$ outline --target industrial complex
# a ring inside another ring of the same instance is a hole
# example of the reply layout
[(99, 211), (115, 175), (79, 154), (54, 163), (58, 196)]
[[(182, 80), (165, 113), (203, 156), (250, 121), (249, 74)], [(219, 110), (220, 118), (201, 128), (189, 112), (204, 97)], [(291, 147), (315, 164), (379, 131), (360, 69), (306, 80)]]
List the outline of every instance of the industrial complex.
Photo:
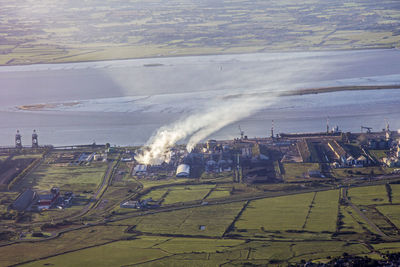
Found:
[[(164, 161), (157, 164), (143, 164), (139, 159), (147, 147), (121, 147), (97, 144), (62, 146), (40, 146), (38, 140), (38, 132), (33, 131), (31, 145), (23, 146), (22, 132), (16, 131), (14, 146), (0, 148), (0, 243), (6, 244), (0, 250), (31, 242), (38, 246), (78, 233), (88, 240), (100, 230), (108, 238), (104, 243), (139, 238), (180, 238), (188, 242), (202, 240), (244, 242), (250, 245), (240, 252), (248, 257), (240, 260), (239, 265), (261, 256), (252, 256), (256, 248), (274, 248), (278, 241), (283, 251), (291, 251), (287, 246), (305, 246), (311, 251), (298, 258), (268, 256), (262, 263), (285, 259), (289, 263), (325, 257), (317, 248), (322, 245), (332, 256), (339, 253), (327, 245), (333, 244), (341, 254), (351, 247), (363, 242), (352, 255), (374, 255), (382, 251), (379, 247), (400, 239), (398, 221), (400, 170), (400, 133), (387, 127), (378, 131), (362, 125), (360, 133), (343, 132), (337, 126), (315, 133), (274, 133), (273, 125), (269, 137), (249, 138), (239, 126), (239, 137), (229, 140), (207, 140), (194, 146), (190, 152), (181, 143), (169, 147)], [(210, 252), (209, 257), (216, 257), (220, 254), (232, 261), (234, 251), (232, 247)], [(32, 259), (28, 258), (14, 262), (27, 262)]]

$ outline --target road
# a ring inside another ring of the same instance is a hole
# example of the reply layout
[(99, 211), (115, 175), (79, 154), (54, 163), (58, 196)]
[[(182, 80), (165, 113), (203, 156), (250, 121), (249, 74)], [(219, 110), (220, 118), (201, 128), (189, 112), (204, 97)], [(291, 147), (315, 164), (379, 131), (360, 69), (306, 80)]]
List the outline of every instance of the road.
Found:
[(379, 229), (361, 210), (348, 199), (347, 193), (348, 189), (347, 188), (343, 188), (342, 191), (344, 200), (352, 207), (354, 211), (356, 211), (359, 216), (363, 218), (365, 222), (367, 222), (370, 227), (375, 230), (376, 233), (385, 238), (389, 238), (389, 236), (388, 236)]

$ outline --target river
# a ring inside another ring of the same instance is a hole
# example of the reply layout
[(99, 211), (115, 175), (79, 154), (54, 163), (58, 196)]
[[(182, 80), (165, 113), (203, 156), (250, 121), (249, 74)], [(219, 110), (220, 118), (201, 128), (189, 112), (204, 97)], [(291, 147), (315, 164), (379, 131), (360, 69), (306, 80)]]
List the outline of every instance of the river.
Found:
[[(141, 145), (161, 126), (167, 125), (207, 107), (209, 102), (217, 103), (229, 95), (256, 92), (271, 92), (282, 89), (291, 90), (331, 86), (358, 85), (400, 85), (400, 51), (395, 49), (319, 52), (296, 52), (197, 56), (122, 60), (58, 64), (44, 64), (0, 67), (0, 146), (13, 145), (16, 128), (21, 131), (24, 145), (30, 145), (30, 136), (34, 128), (38, 131), (40, 144), (66, 145), (73, 144), (104, 143), (109, 142), (116, 145)], [(376, 130), (384, 128), (386, 118), (392, 129), (400, 129), (400, 90), (374, 90), (370, 91), (346, 91), (322, 94), (280, 97), (270, 105), (260, 108), (252, 115), (230, 124), (214, 133), (209, 137), (221, 139), (233, 138), (239, 135), (238, 124), (251, 137), (269, 136), (271, 121), (275, 120), (275, 132), (312, 132), (325, 130), (327, 116), (331, 126), (337, 125), (344, 131), (360, 131), (360, 125), (369, 126)], [(285, 72), (289, 65), (291, 73), (281, 77), (291, 79), (290, 83), (284, 82), (277, 87), (276, 69)], [(20, 105), (48, 104), (40, 108), (21, 110)], [(306, 74), (295, 70), (307, 69)]]

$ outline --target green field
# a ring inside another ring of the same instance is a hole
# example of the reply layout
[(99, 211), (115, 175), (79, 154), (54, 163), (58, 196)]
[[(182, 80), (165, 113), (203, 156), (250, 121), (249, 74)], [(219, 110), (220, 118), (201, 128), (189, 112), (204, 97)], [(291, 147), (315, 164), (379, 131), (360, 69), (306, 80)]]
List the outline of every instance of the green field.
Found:
[(316, 180), (316, 178), (312, 178), (308, 177), (309, 170), (310, 171), (320, 171), (320, 167), (318, 163), (284, 163), (283, 165), (285, 173), (282, 178), (287, 182), (309, 181)]
[(206, 199), (208, 200), (209, 199), (220, 198), (229, 197), (231, 194), (229, 190), (223, 190), (215, 189), (215, 191), (214, 189)]
[(172, 204), (180, 202), (186, 202), (198, 200), (202, 200), (209, 193), (211, 189), (215, 187), (215, 185), (197, 185), (195, 186), (182, 186), (170, 187), (167, 195), (163, 203), (165, 205)]
[(106, 227), (102, 226), (98, 226), (70, 232), (62, 235), (61, 237), (44, 242), (30, 243), (17, 243), (10, 246), (2, 247), (0, 249), (0, 266), (6, 266), (20, 262), (36, 259), (40, 257), (53, 255), (62, 252), (69, 251), (94, 245), (101, 244), (122, 238), (129, 235), (123, 232), (124, 227), (112, 226), (114, 227), (108, 226)]
[(39, 190), (49, 190), (53, 187), (59, 187), (63, 191), (72, 191), (76, 194), (82, 193), (85, 191), (90, 192), (94, 192), (101, 182), (107, 167), (107, 163), (94, 163), (89, 166), (60, 166), (52, 164), (42, 164), (32, 173), (25, 177), (22, 181), (21, 187), (26, 188), (33, 188)]
[(24, 265), (22, 266), (41, 266), (45, 265), (66, 266), (88, 265), (103, 266), (118, 266), (135, 265), (139, 264), (145, 266), (214, 266), (229, 263), (236, 265), (242, 265), (246, 262), (260, 263), (277, 262), (281, 263), (290, 262), (298, 262), (301, 260), (307, 260), (320, 259), (329, 256), (339, 256), (345, 251), (351, 254), (365, 254), (370, 252), (366, 247), (360, 244), (334, 241), (306, 242), (297, 243), (289, 242), (247, 242), (239, 240), (233, 240), (227, 239), (221, 240), (217, 240), (194, 238), (190, 239), (186, 238), (171, 238), (152, 236), (145, 236), (134, 240), (126, 241), (120, 241), (96, 247), (73, 252)]
[[(112, 225), (120, 225), (135, 226), (134, 230), (142, 232), (160, 233), (169, 234), (199, 235), (206, 236), (222, 236), (237, 215), (243, 207), (243, 203), (239, 202), (235, 203), (215, 206), (206, 206), (160, 213), (156, 214), (113, 222)], [(204, 229), (199, 228), (204, 225)]]
[[(203, 184), (205, 185), (195, 185), (179, 186), (175, 186), (171, 185), (171, 186), (152, 190), (148, 193), (141, 197), (141, 199), (146, 199), (151, 198), (156, 201), (162, 201), (162, 204), (165, 205), (174, 204), (184, 202), (196, 201), (204, 199), (210, 192), (210, 190), (213, 190), (210, 195), (214, 192), (215, 185)], [(218, 191), (214, 193), (214, 197), (226, 196), (227, 192), (229, 197), (229, 192), (225, 190), (221, 190), (223, 191)]]
[(381, 213), (391, 221), (396, 227), (400, 229), (400, 206), (398, 205), (387, 205), (383, 206), (378, 206), (377, 208), (380, 213)]
[(358, 221), (356, 220), (361, 220), (357, 215), (354, 210), (349, 207), (341, 207), (340, 212), (343, 217), (342, 216), (341, 222), (342, 222), (340, 230), (342, 232), (349, 232), (361, 233), (365, 232), (362, 225), (366, 224), (365, 223), (364, 221)]
[(240, 217), (235, 224), (235, 228), (240, 232), (242, 229), (247, 231), (251, 230), (272, 232), (275, 231), (302, 230), (314, 195), (314, 193), (309, 193), (305, 194), (302, 194), (257, 200), (251, 202)]
[(400, 184), (390, 184), (392, 191), (392, 203), (395, 204), (400, 204)]
[(339, 202), (338, 204), (339, 196), (339, 190), (331, 190), (329, 191), (317, 192), (311, 209), (308, 217), (305, 223), (304, 229), (309, 231), (318, 232), (327, 231), (332, 232), (336, 232), (336, 219), (337, 221)]
[(353, 203), (357, 205), (365, 205), (363, 206), (378, 204), (388, 204), (388, 198), (386, 190), (384, 185), (379, 185), (377, 186), (368, 186), (362, 187), (352, 188), (348, 190), (348, 196)]
[(396, 253), (400, 252), (400, 242), (389, 242), (391, 243), (387, 243), (373, 244), (373, 247), (377, 250), (383, 253), (389, 252), (390, 253)]

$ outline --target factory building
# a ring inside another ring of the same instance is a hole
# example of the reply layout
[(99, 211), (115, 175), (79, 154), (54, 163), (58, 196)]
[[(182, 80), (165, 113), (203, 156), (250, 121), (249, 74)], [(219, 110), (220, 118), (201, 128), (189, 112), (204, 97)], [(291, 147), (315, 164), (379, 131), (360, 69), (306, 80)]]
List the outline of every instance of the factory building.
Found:
[(134, 167), (134, 174), (138, 175), (142, 174), (146, 174), (147, 172), (147, 165), (140, 164)]
[(19, 211), (23, 211), (29, 208), (30, 205), (36, 201), (38, 197), (36, 192), (30, 189), (27, 189), (27, 190), (20, 194), (14, 202), (15, 203), (11, 204), (10, 208)]
[(61, 206), (66, 207), (71, 205), (73, 194), (69, 192), (65, 194), (63, 199), (60, 194), (59, 188), (53, 187), (48, 194), (39, 194), (31, 189), (28, 189), (19, 195), (18, 197), (10, 207), (12, 209), (20, 211), (25, 211), (23, 210), (31, 211), (35, 211), (40, 210), (38, 211), (49, 209), (55, 207), (61, 200)]
[(176, 176), (177, 177), (189, 177), (190, 173), (190, 166), (186, 164), (181, 164), (177, 167)]

